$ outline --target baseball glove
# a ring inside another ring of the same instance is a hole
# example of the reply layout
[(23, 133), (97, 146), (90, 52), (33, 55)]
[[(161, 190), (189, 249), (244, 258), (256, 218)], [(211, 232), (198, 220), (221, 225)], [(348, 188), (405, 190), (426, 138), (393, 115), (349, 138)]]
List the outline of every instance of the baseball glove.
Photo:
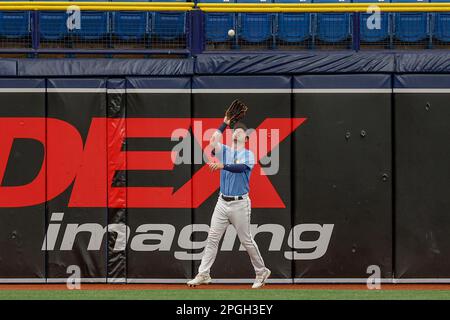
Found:
[(230, 105), (226, 111), (225, 115), (230, 121), (230, 125), (229, 123), (230, 128), (233, 128), (236, 123), (245, 116), (246, 113), (248, 109), (247, 105), (246, 105), (241, 101), (237, 99), (230, 104)]

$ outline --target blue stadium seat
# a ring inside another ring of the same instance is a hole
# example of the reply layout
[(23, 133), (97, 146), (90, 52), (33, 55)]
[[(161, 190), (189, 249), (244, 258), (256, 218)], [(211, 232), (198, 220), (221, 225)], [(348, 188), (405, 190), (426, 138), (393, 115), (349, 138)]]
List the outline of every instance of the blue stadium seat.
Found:
[(85, 40), (98, 40), (107, 36), (109, 28), (109, 22), (108, 13), (106, 12), (83, 11), (80, 16), (81, 24), (81, 29), (74, 29), (73, 32), (76, 35)]
[[(361, 41), (370, 42), (377, 42), (385, 40), (389, 37), (390, 33), (390, 18), (389, 13), (380, 13), (380, 27), (378, 30), (377, 28), (369, 29), (368, 23), (368, 19), (373, 15), (366, 13), (360, 13), (360, 37)], [(392, 2), (389, 0), (353, 0), (353, 3), (387, 3)], [(371, 25), (371, 21), (369, 21), (369, 25)]]
[[(442, 12), (440, 13), (434, 13), (433, 16), (433, 34), (434, 38), (444, 42), (450, 42), (450, 13), (448, 12)], [(432, 0), (429, 2), (448, 2), (448, 0)]]
[[(408, 42), (415, 42), (423, 40), (427, 38), (429, 32), (428, 13), (415, 12), (413, 13), (394, 13), (394, 34), (396, 39), (401, 41)], [(430, 2), (427, 0), (392, 0), (393, 3), (418, 2)]]
[[(277, 16), (277, 38), (283, 41), (288, 42), (299, 42), (303, 41), (307, 39), (311, 36), (311, 13), (279, 13)], [(311, 3), (311, 0), (275, 0), (274, 3)]]
[[(238, 34), (243, 40), (256, 43), (265, 41), (270, 39), (273, 35), (272, 27), (272, 23), (274, 16), (273, 14), (265, 13), (239, 13), (238, 16)], [(237, 3), (271, 3), (273, 0), (236, 0)]]
[(441, 41), (446, 42), (450, 42), (450, 13), (435, 13), (433, 17), (433, 22), (434, 30), (433, 34), (435, 38)]
[[(351, 35), (351, 15), (348, 13), (317, 13), (316, 30), (317, 38), (322, 41), (332, 43), (340, 42), (348, 39)], [(352, 0), (313, 0), (313, 3), (350, 3)]]
[[(84, 40), (98, 40), (104, 38), (108, 35), (109, 31), (109, 12), (93, 11), (88, 11), (82, 10), (80, 18), (81, 22), (81, 29), (73, 29), (73, 34)], [(79, 0), (82, 1), (103, 1), (101, 0)]]
[[(181, 37), (185, 35), (186, 21), (186, 12), (154, 12), (152, 15), (151, 31), (153, 36), (163, 40), (173, 40)], [(188, 2), (185, 0), (166, 0), (166, 2)]]
[[(235, 13), (210, 13), (206, 12), (205, 15), (205, 37), (208, 42), (224, 42), (230, 40), (230, 38), (228, 35), (228, 31), (231, 29), (235, 29)], [(234, 0), (199, 0), (198, 3), (234, 3)]]
[(147, 29), (148, 16), (146, 12), (124, 12), (114, 12), (113, 29), (113, 34), (119, 38), (126, 41), (136, 39), (144, 39)]
[(0, 36), (8, 38), (22, 38), (26, 37), (30, 35), (30, 13), (21, 11), (4, 11), (0, 13)]
[[(120, 39), (125, 41), (134, 40), (140, 40), (144, 38), (148, 30), (148, 12), (128, 11), (120, 11), (118, 12), (113, 12), (113, 24), (112, 31), (115, 36)], [(121, 0), (111, 0), (114, 1), (125, 1)], [(133, 2), (128, 0), (124, 0), (127, 1)]]
[(54, 41), (61, 40), (69, 34), (69, 32), (66, 24), (68, 16), (66, 12), (56, 11), (40, 11), (39, 14), (39, 25), (40, 39)]

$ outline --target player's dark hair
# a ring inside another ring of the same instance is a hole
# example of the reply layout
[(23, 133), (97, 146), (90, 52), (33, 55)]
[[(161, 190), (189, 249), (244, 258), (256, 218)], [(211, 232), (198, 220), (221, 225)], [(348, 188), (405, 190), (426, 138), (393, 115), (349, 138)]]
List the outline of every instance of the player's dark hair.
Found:
[(238, 122), (234, 125), (233, 130), (233, 131), (237, 129), (242, 129), (245, 133), (245, 138), (247, 142), (249, 138), (248, 132), (247, 130), (248, 130), (247, 126), (242, 122)]

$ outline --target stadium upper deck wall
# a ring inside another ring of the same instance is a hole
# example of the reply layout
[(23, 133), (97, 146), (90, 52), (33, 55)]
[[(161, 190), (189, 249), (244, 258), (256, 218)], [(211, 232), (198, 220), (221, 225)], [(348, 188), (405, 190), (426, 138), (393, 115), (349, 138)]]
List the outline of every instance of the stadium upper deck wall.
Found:
[(410, 53), (393, 52), (389, 53), (379, 52), (368, 53), (342, 52), (335, 52), (288, 54), (203, 54), (194, 58), (176, 59), (0, 59), (0, 76), (24, 77), (37, 76), (65, 76), (129, 76), (133, 75), (146, 76), (168, 76), (253, 74), (266, 75), (284, 74), (291, 75), (295, 74), (358, 73), (450, 73), (450, 53), (445, 51), (428, 53), (424, 52)]

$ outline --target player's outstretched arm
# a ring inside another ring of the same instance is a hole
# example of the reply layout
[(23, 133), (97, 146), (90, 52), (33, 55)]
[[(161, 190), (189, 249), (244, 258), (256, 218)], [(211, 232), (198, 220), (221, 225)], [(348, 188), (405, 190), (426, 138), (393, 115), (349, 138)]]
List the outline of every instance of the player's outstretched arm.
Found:
[(225, 130), (228, 125), (229, 125), (230, 121), (227, 117), (228, 116), (225, 116), (221, 125), (217, 130), (211, 137), (209, 142), (209, 146), (211, 147), (213, 155), (214, 154), (220, 151), (220, 141), (222, 134)]
[(220, 170), (222, 169), (233, 173), (238, 173), (246, 171), (244, 170), (249, 170), (249, 168), (244, 164), (225, 164), (218, 162), (212, 162), (208, 163), (209, 166), (211, 171)]
[(224, 170), (234, 173), (240, 173), (250, 169), (244, 164), (225, 164), (223, 167)]

